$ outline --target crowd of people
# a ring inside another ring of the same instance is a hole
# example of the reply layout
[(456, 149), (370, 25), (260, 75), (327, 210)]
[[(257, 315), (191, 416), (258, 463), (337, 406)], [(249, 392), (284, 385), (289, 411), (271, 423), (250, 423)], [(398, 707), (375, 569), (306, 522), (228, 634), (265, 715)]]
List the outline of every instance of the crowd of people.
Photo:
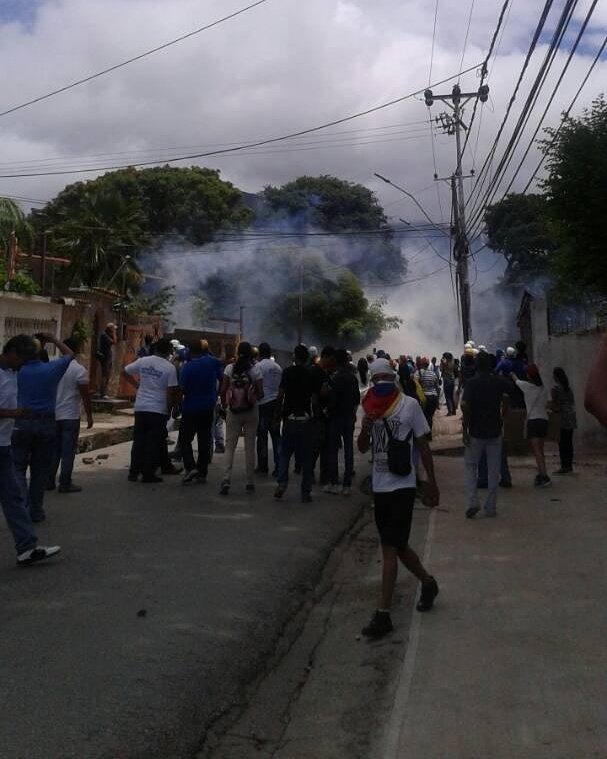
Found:
[[(399, 560), (421, 583), (418, 611), (429, 611), (440, 589), (409, 544), (415, 496), (432, 508), (440, 500), (429, 443), (436, 413), (443, 402), (448, 416), (454, 416), (461, 405), (468, 519), (480, 514), (478, 490), (487, 489), (482, 515), (496, 516), (498, 488), (513, 486), (503, 436), (503, 419), (515, 412), (525, 417), (526, 434), (537, 465), (536, 488), (550, 485), (544, 452), (550, 413), (559, 417), (560, 476), (573, 472), (573, 436), (577, 425), (575, 399), (565, 370), (555, 366), (550, 384), (544, 382), (538, 366), (528, 361), (524, 343), (491, 353), (483, 346), (467, 343), (460, 358), (446, 351), (441, 358), (403, 355), (395, 359), (380, 349), (355, 363), (344, 348), (296, 346), (288, 366), (280, 367), (267, 341), (255, 346), (241, 341), (233, 358), (224, 363), (211, 353), (208, 342), (201, 338), (182, 346), (176, 339), (145, 339), (136, 359), (123, 367), (122, 376), (134, 387), (134, 430), (128, 479), (133, 482), (161, 483), (165, 475), (180, 475), (184, 486), (207, 483), (212, 455), (223, 454), (223, 473), (217, 484), (220, 494), (227, 497), (233, 484), (235, 454), (240, 436), (244, 439), (244, 491), (253, 495), (257, 477), (275, 478), (274, 499), (286, 497), (293, 461), (302, 503), (310, 503), (315, 482), (328, 494), (350, 496), (353, 482), (355, 431), (360, 406), (362, 410), (360, 430), (356, 443), (361, 453), (371, 452), (374, 513), (383, 553), (382, 589), (377, 610), (362, 634), (378, 638), (392, 630), (390, 611)], [(33, 524), (45, 520), (44, 495), (51, 488), (65, 494), (80, 492), (72, 477), (83, 408), (89, 428), (94, 424), (87, 370), (76, 359), (76, 345), (50, 335), (18, 336), (7, 341), (0, 356), (0, 496), (6, 520), (13, 535), (19, 566), (26, 566), (59, 554), (59, 546), (39, 546)], [(109, 324), (103, 334), (101, 394), (105, 396), (115, 340), (115, 327)], [(601, 419), (603, 392), (591, 386), (585, 403)], [(181, 420), (174, 454), (169, 456), (169, 432), (173, 418)], [(49, 362), (45, 345), (54, 344), (60, 356)], [(602, 372), (590, 374), (604, 381)]]

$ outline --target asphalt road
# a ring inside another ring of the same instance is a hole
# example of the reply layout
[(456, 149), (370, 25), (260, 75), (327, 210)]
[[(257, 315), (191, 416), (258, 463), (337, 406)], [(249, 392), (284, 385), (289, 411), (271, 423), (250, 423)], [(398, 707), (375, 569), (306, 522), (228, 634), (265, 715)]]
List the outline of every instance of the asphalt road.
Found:
[(244, 495), (243, 461), (237, 460), (230, 498), (217, 496), (220, 472), (214, 464), (208, 486), (183, 487), (175, 477), (155, 486), (126, 482), (128, 443), (107, 449), (110, 458), (89, 465), (78, 463), (74, 479), (85, 488), (80, 495), (47, 494), (47, 520), (39, 529), (41, 543), (60, 543), (64, 551), (56, 562), (25, 569), (15, 567), (11, 540), (3, 522), (0, 528), (0, 682), (0, 758), (5, 759), (81, 759), (147, 757), (187, 757), (195, 754), (213, 718), (244, 699), (244, 686), (265, 669), (280, 633), (318, 578), (331, 547), (356, 520), (366, 499), (356, 490), (351, 497), (325, 496), (306, 506), (300, 503), (296, 477), (283, 503), (272, 500), (273, 483), (261, 483), (255, 496)]

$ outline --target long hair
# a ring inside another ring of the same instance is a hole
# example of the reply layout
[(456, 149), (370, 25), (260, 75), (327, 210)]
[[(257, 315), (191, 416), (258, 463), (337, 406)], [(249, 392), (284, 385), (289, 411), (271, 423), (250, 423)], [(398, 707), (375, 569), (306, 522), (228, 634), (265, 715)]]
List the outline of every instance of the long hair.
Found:
[(559, 367), (555, 367), (553, 373), (554, 380), (562, 386), (567, 393), (570, 389), (570, 384), (567, 376), (563, 368)]
[(234, 374), (242, 374), (246, 372), (251, 368), (253, 353), (251, 344), (245, 341), (244, 342), (239, 343), (237, 352), (238, 356), (233, 371)]

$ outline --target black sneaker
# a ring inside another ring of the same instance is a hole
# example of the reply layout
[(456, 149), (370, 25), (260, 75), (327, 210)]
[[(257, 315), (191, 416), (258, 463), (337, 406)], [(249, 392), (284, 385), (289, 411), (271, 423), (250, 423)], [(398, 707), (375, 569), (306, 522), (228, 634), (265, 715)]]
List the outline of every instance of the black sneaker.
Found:
[(18, 566), (27, 566), (47, 559), (60, 553), (61, 549), (59, 546), (40, 546), (20, 553), (17, 557), (17, 562)]
[(466, 518), (471, 519), (472, 519), (477, 515), (481, 508), (477, 507), (471, 507), (466, 510), (465, 514)]
[(274, 494), (274, 498), (277, 499), (282, 499), (283, 496), (285, 492), (285, 488), (279, 485), (275, 491)]
[(219, 494), (225, 496), (229, 495), (230, 484), (226, 482), (222, 482)]
[(551, 485), (551, 481), (550, 477), (546, 475), (547, 476), (541, 476), (536, 483), (537, 488), (538, 487), (546, 487), (550, 485)]
[(58, 491), (60, 493), (77, 493), (82, 492), (82, 487), (78, 486), (71, 482), (67, 487), (59, 486)]
[(439, 589), (436, 581), (432, 576), (430, 581), (422, 585), (420, 599), (416, 607), (419, 612), (426, 612), (432, 609), (435, 598), (439, 593)]
[(378, 639), (393, 631), (393, 626), (389, 612), (377, 610), (368, 625), (361, 630), (363, 636), (375, 639)]

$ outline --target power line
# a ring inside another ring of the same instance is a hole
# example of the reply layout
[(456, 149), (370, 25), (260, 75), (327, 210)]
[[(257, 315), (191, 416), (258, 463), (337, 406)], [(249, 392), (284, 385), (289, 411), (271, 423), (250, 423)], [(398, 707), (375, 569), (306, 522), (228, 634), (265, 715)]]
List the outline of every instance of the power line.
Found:
[(429, 73), (428, 82), (428, 86), (430, 86), (431, 79), (433, 66), (435, 46), (435, 42), (437, 25), (439, 2), (439, 0), (436, 0), (435, 5), (432, 40)]
[(466, 51), (468, 42), (471, 25), (472, 18), (475, 4), (475, 0), (471, 0), (470, 9), (465, 37), (464, 42), (460, 64), (460, 70), (462, 69)]
[(554, 144), (564, 124), (569, 117), (571, 111), (584, 88), (597, 63), (600, 59), (607, 45), (607, 36), (606, 36), (584, 78), (568, 107), (564, 113), (561, 123), (555, 132), (541, 159), (523, 191), (525, 194), (536, 177), (546, 159), (547, 155)]
[(269, 1), (270, 0), (257, 0), (257, 1), (232, 13), (165, 43), (93, 74), (65, 85), (50, 92), (0, 112), (0, 117), (13, 113), (95, 79), (142, 59), (210, 29), (222, 23), (235, 18), (252, 9)]
[[(1, 173), (0, 178), (9, 178), (74, 174), (116, 170), (124, 168), (135, 168), (157, 164), (161, 162), (170, 163), (186, 160), (191, 160), (233, 153), (279, 142), (309, 134), (371, 114), (405, 101), (423, 93), (425, 87), (382, 104), (320, 125), (276, 137), (223, 149), (192, 154), (166, 159), (143, 161), (129, 164), (109, 165), (109, 166), (60, 171), (34, 172), (5, 175)], [(457, 78), (478, 68), (480, 64), (476, 65), (431, 85), (436, 87)]]

